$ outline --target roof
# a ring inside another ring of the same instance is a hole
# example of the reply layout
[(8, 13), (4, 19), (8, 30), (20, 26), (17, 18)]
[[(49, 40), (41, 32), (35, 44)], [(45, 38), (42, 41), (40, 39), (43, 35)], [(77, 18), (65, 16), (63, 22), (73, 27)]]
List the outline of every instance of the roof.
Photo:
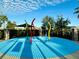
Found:
[(17, 27), (26, 27), (26, 25), (29, 27), (33, 27), (31, 25), (27, 24), (19, 24), (21, 25), (17, 25)]

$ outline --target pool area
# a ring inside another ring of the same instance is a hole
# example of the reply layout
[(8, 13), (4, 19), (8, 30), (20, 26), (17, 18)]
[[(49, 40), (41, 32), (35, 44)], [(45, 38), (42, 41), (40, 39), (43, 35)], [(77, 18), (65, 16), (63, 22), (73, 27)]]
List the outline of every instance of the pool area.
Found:
[(49, 40), (47, 36), (42, 36), (44, 37), (40, 36), (35, 36), (33, 37), (32, 38), (32, 42), (31, 44), (29, 40), (30, 38), (31, 37), (16, 38), (15, 38), (1, 42), (0, 43), (0, 59), (7, 59), (11, 58), (16, 59), (23, 59), (23, 58), (27, 59), (31, 58), (29, 59), (33, 59), (38, 58), (36, 59), (41, 58), (39, 59), (45, 58), (43, 59), (51, 58), (66, 59), (70, 58), (73, 59), (78, 59), (79, 58), (78, 53), (79, 55), (79, 44), (78, 44), (73, 41), (68, 40), (63, 38), (53, 37), (52, 36)]

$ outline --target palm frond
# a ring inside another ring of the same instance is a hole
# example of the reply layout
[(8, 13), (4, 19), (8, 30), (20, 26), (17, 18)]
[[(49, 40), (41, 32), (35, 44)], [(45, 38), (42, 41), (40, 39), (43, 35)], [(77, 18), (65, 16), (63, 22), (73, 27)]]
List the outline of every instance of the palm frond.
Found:
[(79, 14), (77, 17), (79, 18)]
[(73, 13), (76, 14), (78, 14), (79, 12), (79, 10), (77, 10)]
[(78, 6), (77, 8), (74, 9), (77, 10), (79, 9), (79, 8)]

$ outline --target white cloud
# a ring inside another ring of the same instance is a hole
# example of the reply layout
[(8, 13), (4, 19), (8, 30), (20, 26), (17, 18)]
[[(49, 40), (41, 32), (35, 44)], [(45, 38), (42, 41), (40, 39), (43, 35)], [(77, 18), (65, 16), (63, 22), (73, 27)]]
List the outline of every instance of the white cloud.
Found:
[(56, 4), (64, 2), (66, 0), (4, 0), (2, 1), (3, 3), (4, 9), (6, 9), (6, 11), (13, 11), (17, 12), (18, 10), (19, 14), (21, 12), (31, 12), (32, 10), (36, 10), (40, 8), (41, 8), (41, 6), (51, 5), (54, 6)]

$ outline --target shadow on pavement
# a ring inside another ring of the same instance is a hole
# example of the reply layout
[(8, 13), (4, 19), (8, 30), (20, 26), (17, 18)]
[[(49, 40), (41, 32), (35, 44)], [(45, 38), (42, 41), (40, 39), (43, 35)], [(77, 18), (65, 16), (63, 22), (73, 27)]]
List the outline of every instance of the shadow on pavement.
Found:
[(38, 37), (36, 37), (39, 41), (40, 39), (40, 43), (41, 42), (53, 52), (61, 59), (66, 59), (68, 58), (64, 57), (64, 55), (63, 55), (58, 51), (54, 49), (48, 45)]
[(24, 46), (21, 54), (20, 59), (33, 59), (33, 54), (32, 53), (31, 46), (32, 44), (28, 41), (26, 41), (30, 39), (28, 38), (27, 37), (24, 43)]

